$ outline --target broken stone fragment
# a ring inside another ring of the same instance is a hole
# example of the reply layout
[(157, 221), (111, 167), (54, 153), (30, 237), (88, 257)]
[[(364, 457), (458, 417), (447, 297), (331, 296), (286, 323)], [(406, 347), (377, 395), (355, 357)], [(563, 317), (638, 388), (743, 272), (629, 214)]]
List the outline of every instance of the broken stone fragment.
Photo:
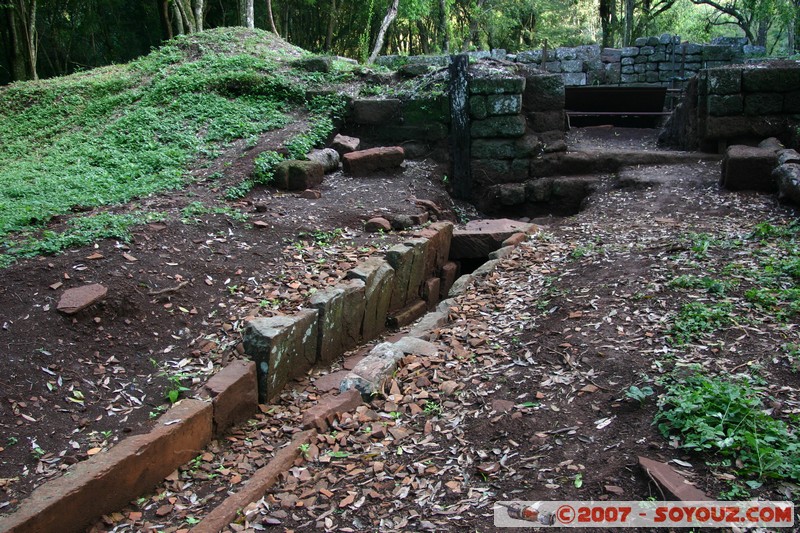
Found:
[(378, 171), (391, 169), (399, 167), (405, 161), (405, 152), (402, 147), (397, 146), (393, 147), (381, 147), (347, 153), (342, 158), (343, 169), (350, 174), (356, 176), (367, 176)]
[(106, 287), (100, 284), (90, 284), (65, 291), (60, 300), (57, 306), (57, 310), (65, 314), (70, 315), (74, 314), (104, 299), (108, 291)]
[(390, 222), (384, 218), (380, 217), (376, 217), (369, 220), (365, 223), (365, 231), (371, 233), (388, 232), (392, 230), (392, 226)]
[(360, 146), (360, 139), (339, 134), (337, 134), (332, 141), (331, 147), (335, 150), (342, 156), (347, 153), (354, 152), (358, 150)]

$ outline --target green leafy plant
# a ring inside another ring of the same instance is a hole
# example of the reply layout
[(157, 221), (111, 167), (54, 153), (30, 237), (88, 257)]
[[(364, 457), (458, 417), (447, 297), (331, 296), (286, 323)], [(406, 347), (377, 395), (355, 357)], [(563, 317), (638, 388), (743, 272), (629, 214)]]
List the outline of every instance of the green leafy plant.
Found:
[(755, 475), (759, 478), (770, 478), (800, 480), (800, 440), (795, 432), (789, 430), (785, 423), (766, 414), (759, 395), (748, 382), (735, 382), (693, 374), (685, 379), (678, 379), (668, 384), (666, 392), (659, 402), (659, 409), (654, 420), (663, 436), (676, 438), (682, 448), (695, 451), (713, 453), (732, 460), (739, 464), (739, 473)]
[(715, 304), (708, 304), (700, 302), (691, 302), (683, 305), (679, 311), (667, 333), (671, 338), (672, 344), (678, 346), (684, 345), (694, 341), (706, 334), (719, 330), (730, 323), (733, 307), (728, 301)]
[(436, 416), (440, 415), (443, 411), (442, 405), (438, 403), (429, 401), (425, 404), (424, 413), (428, 416)]
[(639, 387), (635, 385), (631, 385), (625, 392), (625, 396), (630, 399), (638, 402), (641, 404), (649, 397), (654, 395), (654, 391), (651, 386), (647, 386)]

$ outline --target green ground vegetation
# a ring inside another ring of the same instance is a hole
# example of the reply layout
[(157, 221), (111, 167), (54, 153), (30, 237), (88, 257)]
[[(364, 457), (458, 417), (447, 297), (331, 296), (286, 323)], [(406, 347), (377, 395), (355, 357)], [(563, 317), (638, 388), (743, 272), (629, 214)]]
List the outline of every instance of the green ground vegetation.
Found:
[(185, 187), (189, 168), (200, 160), (214, 159), (226, 144), (239, 139), (256, 139), (264, 132), (283, 127), (291, 120), (289, 112), (306, 112), (317, 117), (311, 130), (295, 137), (287, 147), (293, 156), (301, 155), (331, 132), (336, 97), (306, 99), (307, 90), (326, 88), (351, 78), (353, 66), (336, 60), (330, 73), (312, 73), (291, 67), (291, 61), (306, 54), (265, 32), (225, 28), (174, 39), (149, 55), (132, 62), (45, 81), (19, 83), (0, 89), (0, 261), (5, 266), (17, 258), (51, 252), (104, 237), (124, 238), (130, 225), (144, 221), (141, 216), (111, 213), (91, 214), (53, 229), (47, 227), (54, 217), (101, 206), (117, 205), (158, 192)]

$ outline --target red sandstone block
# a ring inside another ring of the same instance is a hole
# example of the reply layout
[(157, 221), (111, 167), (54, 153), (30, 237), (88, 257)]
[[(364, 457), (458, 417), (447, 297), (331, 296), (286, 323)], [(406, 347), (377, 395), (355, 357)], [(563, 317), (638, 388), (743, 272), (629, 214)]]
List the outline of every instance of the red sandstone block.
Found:
[(406, 326), (425, 314), (428, 307), (425, 301), (421, 300), (418, 300), (393, 314), (392, 316), (388, 317), (388, 326), (395, 329)]
[(515, 246), (527, 240), (527, 234), (520, 232), (515, 233), (504, 241), (502, 243), (502, 247), (511, 246)]
[(213, 411), (214, 435), (219, 435), (234, 425), (250, 418), (257, 409), (257, 387), (255, 361), (235, 360), (209, 379), (205, 387), (212, 399)]
[(433, 308), (440, 302), (441, 284), (441, 279), (437, 277), (438, 278), (431, 278), (426, 281), (423, 287), (423, 299), (427, 302), (429, 310)]
[(210, 442), (212, 435), (212, 406), (209, 402), (187, 399), (177, 404), (160, 418), (156, 427), (148, 433), (129, 437), (112, 448), (76, 465), (66, 474), (39, 487), (26, 499), (15, 513), (0, 518), (0, 531), (8, 533), (64, 533), (84, 531), (86, 526), (104, 514), (117, 511), (133, 499), (147, 493), (178, 467), (191, 459)]
[(441, 298), (446, 298), (450, 290), (458, 276), (459, 272), (459, 267), (457, 263), (450, 261), (443, 266), (441, 272), (441, 282), (440, 286), (441, 290)]
[(350, 174), (357, 176), (366, 176), (374, 172), (398, 167), (402, 164), (405, 158), (405, 153), (403, 147), (379, 147), (365, 150), (347, 153), (343, 155), (342, 163), (345, 171)]
[(362, 398), (359, 392), (355, 389), (351, 389), (339, 394), (330, 394), (323, 396), (315, 406), (305, 412), (303, 416), (302, 426), (304, 429), (311, 428), (315, 428), (321, 431), (326, 431), (329, 423), (335, 415), (347, 412), (353, 412), (356, 408), (362, 404)]

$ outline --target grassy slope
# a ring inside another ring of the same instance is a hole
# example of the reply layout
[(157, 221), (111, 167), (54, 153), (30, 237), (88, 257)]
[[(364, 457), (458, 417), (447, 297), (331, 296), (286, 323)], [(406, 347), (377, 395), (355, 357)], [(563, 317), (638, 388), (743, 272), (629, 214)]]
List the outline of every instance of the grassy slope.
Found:
[(222, 144), (238, 139), (255, 139), (260, 133), (286, 125), (289, 107), (305, 104), (305, 89), (347, 77), (347, 72), (334, 69), (333, 74), (323, 75), (292, 70), (287, 62), (305, 53), (266, 32), (226, 28), (175, 39), (149, 55), (126, 65), (116, 65), (61, 78), (16, 84), (0, 89), (0, 253), (0, 266), (17, 258), (55, 251), (103, 237), (123, 237), (128, 226), (144, 221), (143, 217), (106, 215), (72, 219), (63, 233), (42, 230), (51, 218), (81, 208), (118, 204), (159, 191), (178, 188), (186, 183), (186, 169), (200, 156), (213, 157)]

